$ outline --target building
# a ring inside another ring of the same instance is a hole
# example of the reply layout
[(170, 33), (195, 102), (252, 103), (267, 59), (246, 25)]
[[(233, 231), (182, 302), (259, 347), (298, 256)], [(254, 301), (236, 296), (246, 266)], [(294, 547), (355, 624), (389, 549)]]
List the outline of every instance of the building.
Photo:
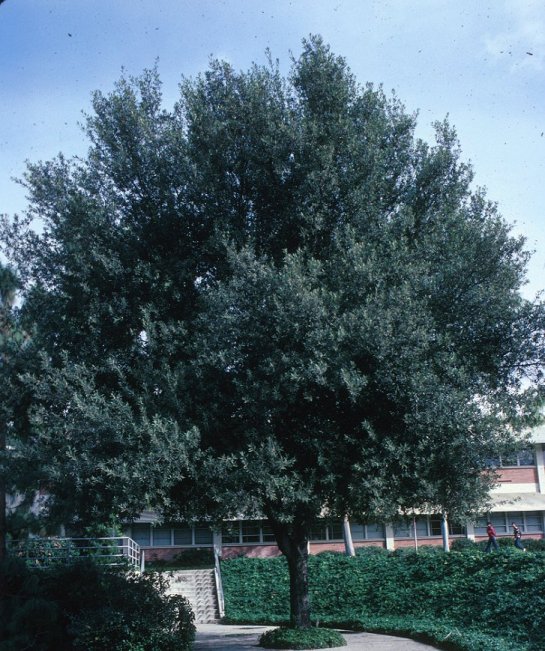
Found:
[[(456, 539), (467, 538), (477, 541), (486, 539), (486, 522), (492, 521), (499, 537), (511, 535), (511, 522), (517, 523), (525, 538), (545, 538), (545, 425), (532, 431), (532, 445), (509, 458), (499, 458), (491, 461), (500, 471), (499, 481), (492, 493), (493, 506), (490, 513), (484, 514), (473, 522), (462, 524), (448, 523), (450, 544)], [(158, 524), (156, 514), (144, 511), (139, 520), (127, 527), (126, 534), (133, 538), (145, 551), (147, 560), (161, 559), (168, 560), (185, 551), (198, 548), (214, 548), (225, 558), (242, 555), (254, 557), (266, 557), (280, 555), (272, 532), (265, 521), (253, 520), (242, 520), (225, 523), (221, 531), (212, 531), (208, 525)], [(350, 523), (354, 547), (373, 545), (392, 549), (419, 545), (443, 545), (441, 515), (418, 515), (410, 521), (395, 523)], [(311, 531), (310, 552), (314, 554), (323, 551), (344, 551), (342, 521), (318, 525)]]

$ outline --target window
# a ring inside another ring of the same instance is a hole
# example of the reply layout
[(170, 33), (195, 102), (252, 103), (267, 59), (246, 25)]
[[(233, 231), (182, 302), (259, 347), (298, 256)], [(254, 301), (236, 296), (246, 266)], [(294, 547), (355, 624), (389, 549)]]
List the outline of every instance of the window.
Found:
[(196, 525), (194, 529), (194, 535), (195, 545), (211, 545), (213, 542), (213, 533), (208, 525)]
[(132, 537), (137, 544), (146, 547), (188, 546), (213, 545), (213, 533), (209, 526), (205, 524), (197, 525), (193, 527), (185, 523), (178, 523), (171, 525), (163, 525), (154, 527), (149, 524), (136, 523), (131, 526)]
[(185, 525), (181, 524), (176, 526), (173, 530), (173, 535), (174, 545), (192, 545), (192, 529), (189, 525)]
[(132, 538), (138, 545), (143, 546), (150, 546), (150, 524), (133, 524), (131, 528), (132, 530)]
[(537, 512), (528, 512), (524, 513), (524, 532), (543, 532), (543, 517), (541, 513), (536, 511)]
[(328, 524), (314, 524), (311, 528), (309, 539), (312, 541), (339, 541), (344, 539), (343, 531), (343, 525), (341, 521), (335, 521)]
[(489, 517), (492, 524), (498, 534), (507, 533), (507, 525), (505, 517), (505, 513), (493, 513), (489, 515)]
[(491, 521), (498, 534), (506, 534), (511, 533), (511, 525), (514, 521), (520, 527), (521, 531), (528, 533), (543, 531), (543, 513), (535, 510), (530, 512), (508, 512), (494, 513), (490, 514), (488, 518), (484, 516), (478, 519), (475, 528), (476, 535), (486, 535), (486, 524), (489, 519)]
[(532, 532), (539, 532), (543, 531), (543, 518), (540, 512), (534, 511), (536, 512), (510, 512), (506, 513), (507, 526), (509, 531), (511, 531), (511, 525), (513, 522), (518, 525), (523, 532), (531, 533)]
[(353, 540), (364, 540), (366, 537), (365, 525), (363, 524), (350, 522), (351, 533)]
[(153, 546), (172, 546), (171, 533), (171, 527), (153, 527), (152, 530), (152, 534)]
[(531, 466), (535, 466), (536, 464), (535, 453), (533, 448), (529, 448), (515, 452), (510, 452), (494, 458), (486, 459), (486, 465), (493, 468), (504, 467)]
[(328, 525), (327, 530), (328, 536), (328, 540), (343, 540), (344, 538), (343, 530), (343, 526), (341, 522), (336, 522)]
[(430, 531), (430, 536), (442, 536), (442, 516), (438, 515), (434, 515), (429, 517)]
[(240, 522), (231, 522), (227, 523), (224, 523), (222, 530), (222, 544), (238, 544), (240, 541)]
[(222, 544), (238, 544), (243, 543), (247, 544), (276, 543), (275, 538), (271, 528), (265, 521), (238, 521), (234, 522), (225, 522), (222, 528)]
[[(415, 534), (414, 531), (414, 521), (416, 524), (416, 534), (417, 538), (432, 537), (437, 537), (442, 536), (442, 516), (439, 514), (434, 514), (430, 515), (424, 515), (416, 517), (415, 521), (409, 520), (399, 522), (394, 525), (394, 538), (413, 538)], [(465, 533), (465, 527), (457, 523), (453, 523), (449, 522), (449, 535), (461, 535)]]
[(241, 525), (242, 535), (242, 543), (260, 543), (260, 522), (243, 521)]
[(401, 522), (394, 523), (394, 538), (407, 538), (413, 536), (412, 529), (412, 525), (406, 521)]
[(518, 453), (517, 458), (517, 465), (522, 466), (531, 466), (536, 465), (535, 455), (533, 449), (527, 449)]
[(416, 525), (416, 534), (417, 538), (426, 537), (430, 535), (429, 530), (428, 520), (427, 516), (418, 516), (417, 518), (404, 520), (398, 522), (394, 524), (394, 538), (413, 538), (415, 534), (415, 523)]
[(271, 528), (269, 524), (265, 523), (262, 523), (262, 532), (263, 542), (276, 542), (276, 540)]
[(311, 528), (310, 535), (309, 537), (311, 541), (327, 541), (327, 535), (326, 526), (314, 525)]
[(369, 523), (365, 525), (366, 529), (366, 537), (369, 539), (385, 539), (384, 529), (384, 525), (376, 523)]
[(452, 535), (465, 535), (466, 533), (466, 527), (462, 524), (455, 522), (448, 521), (449, 529), (449, 534)]

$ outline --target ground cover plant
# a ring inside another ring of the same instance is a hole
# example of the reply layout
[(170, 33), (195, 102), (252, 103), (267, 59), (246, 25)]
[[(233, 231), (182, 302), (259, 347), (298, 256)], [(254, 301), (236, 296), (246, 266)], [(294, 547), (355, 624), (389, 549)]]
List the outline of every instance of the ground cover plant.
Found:
[(329, 648), (346, 646), (346, 641), (341, 634), (334, 630), (328, 629), (313, 628), (304, 630), (284, 627), (280, 627), (266, 632), (261, 636), (259, 644), (264, 648), (287, 649), (312, 649)]
[[(417, 554), (409, 550), (391, 553), (384, 550), (363, 550), (353, 559), (340, 554), (324, 553), (310, 558), (310, 597), (315, 625), (400, 633), (438, 644), (443, 648), (471, 650), (481, 647), (500, 651), (545, 648), (545, 555), (538, 553), (522, 553), (510, 548), (489, 555), (477, 548), (448, 553), (422, 551)], [(282, 624), (289, 620), (288, 600), (289, 584), (284, 559), (254, 559), (240, 558), (222, 562), (227, 621)]]
[(89, 561), (82, 561), (68, 565), (45, 568), (31, 568), (18, 559), (8, 558), (0, 567), (0, 581), (3, 591), (0, 607), (0, 651), (20, 651), (27, 648), (36, 651), (160, 651), (186, 651), (190, 649), (194, 634), (193, 614), (187, 601), (182, 596), (165, 596), (166, 580), (156, 573), (143, 575), (118, 568), (105, 568)]

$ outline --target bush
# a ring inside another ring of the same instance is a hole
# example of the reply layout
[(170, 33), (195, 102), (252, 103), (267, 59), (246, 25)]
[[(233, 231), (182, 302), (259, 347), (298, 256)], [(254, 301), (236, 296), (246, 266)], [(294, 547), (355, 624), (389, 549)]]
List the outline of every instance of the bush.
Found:
[(45, 569), (28, 568), (25, 564), (12, 560), (7, 561), (0, 569), (0, 579), (4, 581), (7, 597), (0, 606), (0, 650), (7, 651), (30, 648), (34, 651), (100, 651), (107, 649), (114, 651), (181, 651), (190, 648), (194, 635), (193, 614), (186, 600), (181, 597), (165, 597), (166, 579), (156, 574), (142, 575), (117, 568), (100, 567), (88, 560), (68, 565)]
[[(519, 651), (545, 648), (545, 555), (540, 553), (522, 553), (511, 545), (496, 553), (482, 554), (476, 545), (464, 553), (417, 553), (406, 551), (399, 555), (392, 553), (361, 553), (354, 557), (325, 554), (309, 557), (309, 583), (313, 617), (324, 625), (337, 627), (346, 626), (368, 630), (369, 622), (390, 621), (410, 632), (415, 622), (434, 639), (441, 636), (435, 630), (447, 631), (448, 639), (443, 648), (472, 649), (487, 645), (470, 642), (483, 637), (498, 641), (488, 648), (508, 649), (512, 639), (517, 641)], [(222, 564), (227, 619), (234, 622), (271, 623), (289, 621), (289, 583), (285, 559), (247, 559), (226, 560)], [(398, 627), (387, 632), (400, 632)]]
[(213, 550), (208, 548), (197, 548), (184, 550), (176, 555), (171, 560), (157, 559), (152, 557), (146, 564), (147, 570), (156, 571), (168, 571), (177, 569), (198, 568), (214, 568), (214, 559)]
[(341, 634), (334, 630), (316, 628), (308, 629), (278, 628), (266, 632), (260, 637), (259, 645), (265, 648), (286, 649), (315, 649), (330, 648), (346, 646), (346, 641)]
[(359, 547), (355, 549), (356, 556), (363, 556), (384, 555), (388, 555), (390, 552), (386, 549), (377, 545), (372, 545), (374, 546)]
[(453, 541), (451, 545), (451, 551), (461, 552), (470, 550), (474, 551), (479, 549), (478, 545), (474, 541), (467, 538), (460, 538)]
[(545, 539), (530, 539), (532, 538), (524, 539), (523, 537), (522, 541), (523, 545), (528, 551), (541, 552), (545, 551)]
[(181, 552), (174, 557), (175, 563), (181, 567), (214, 567), (214, 557), (213, 550), (209, 548), (196, 549), (188, 549)]

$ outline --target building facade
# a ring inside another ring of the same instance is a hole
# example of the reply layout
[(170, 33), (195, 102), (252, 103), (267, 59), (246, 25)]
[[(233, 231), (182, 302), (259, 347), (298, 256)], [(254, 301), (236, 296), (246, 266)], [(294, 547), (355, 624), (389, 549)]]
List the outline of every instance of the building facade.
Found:
[[(486, 539), (486, 523), (492, 521), (499, 538), (511, 536), (511, 523), (516, 522), (525, 538), (545, 538), (545, 426), (533, 430), (531, 446), (509, 457), (489, 460), (499, 471), (499, 481), (491, 495), (493, 503), (491, 511), (463, 524), (443, 523), (441, 515), (418, 515), (413, 518), (395, 523), (350, 523), (354, 548), (373, 545), (391, 549), (423, 545), (444, 545), (447, 527), (449, 544), (462, 537), (477, 541)], [(182, 523), (160, 524), (153, 512), (143, 512), (139, 520), (127, 527), (126, 534), (135, 540), (146, 552), (147, 560), (169, 560), (188, 550), (205, 548), (214, 549), (224, 558), (243, 555), (254, 557), (267, 557), (280, 555), (272, 532), (265, 520), (241, 520), (224, 523), (221, 531), (214, 531), (206, 524), (187, 525)], [(323, 522), (311, 530), (309, 551), (314, 554), (323, 551), (344, 551), (343, 527), (340, 521)]]

